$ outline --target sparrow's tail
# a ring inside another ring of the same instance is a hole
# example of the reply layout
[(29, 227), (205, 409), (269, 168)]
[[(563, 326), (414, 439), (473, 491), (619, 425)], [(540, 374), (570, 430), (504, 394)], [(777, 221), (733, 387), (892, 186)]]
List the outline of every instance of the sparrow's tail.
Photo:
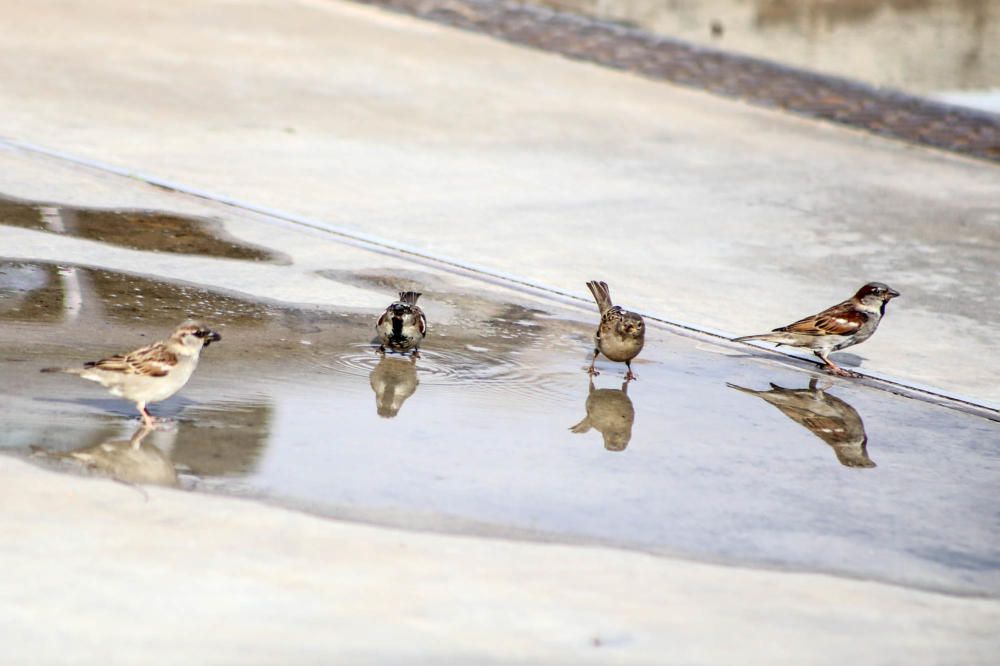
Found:
[(612, 307), (612, 303), (609, 288), (606, 282), (600, 281), (588, 281), (587, 285), (598, 305), (599, 309), (602, 314)]
[(77, 375), (81, 375), (85, 370), (85, 368), (70, 368), (48, 367), (40, 370), (40, 372), (45, 373), (63, 373)]
[(726, 386), (744, 393), (747, 393), (753, 395), (757, 395), (762, 392), (744, 387), (731, 383), (726, 382)]
[(583, 419), (583, 420), (568, 429), (577, 434), (588, 432), (592, 426), (589, 415)]
[(399, 297), (400, 301), (407, 304), (415, 305), (418, 299), (422, 294), (418, 292), (408, 291), (400, 292)]
[(733, 339), (734, 342), (745, 342), (755, 340), (771, 340), (774, 333), (766, 333), (764, 334), (758, 334), (739, 337)]

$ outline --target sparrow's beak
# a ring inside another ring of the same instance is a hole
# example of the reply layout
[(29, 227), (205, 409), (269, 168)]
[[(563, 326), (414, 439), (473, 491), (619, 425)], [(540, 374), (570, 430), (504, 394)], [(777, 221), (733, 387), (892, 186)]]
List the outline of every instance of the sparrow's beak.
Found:
[(208, 331), (203, 337), (204, 342), (203, 345), (205, 347), (209, 346), (212, 342), (216, 342), (221, 340), (221, 336), (219, 333), (212, 331)]
[(901, 294), (897, 291), (891, 288), (890, 288), (887, 293), (888, 293), (888, 297), (891, 299), (892, 298), (899, 297)]

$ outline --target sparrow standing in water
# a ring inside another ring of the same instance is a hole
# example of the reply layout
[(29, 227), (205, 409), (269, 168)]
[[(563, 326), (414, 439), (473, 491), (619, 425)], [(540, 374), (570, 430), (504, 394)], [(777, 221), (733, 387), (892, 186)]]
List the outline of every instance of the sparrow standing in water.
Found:
[(387, 347), (391, 350), (401, 352), (412, 350), (414, 356), (419, 357), (419, 346), (426, 334), (426, 319), (423, 312), (415, 303), (422, 294), (415, 292), (407, 291), (400, 293), (399, 300), (388, 306), (377, 322), (376, 329), (381, 344), (378, 352), (384, 355)]
[(794, 389), (784, 388), (771, 382), (771, 391), (754, 390), (729, 383), (728, 387), (759, 397), (775, 407), (792, 420), (806, 428), (832, 448), (839, 462), (846, 467), (859, 468), (877, 467), (867, 454), (867, 437), (860, 414), (849, 404), (817, 387), (817, 380), (812, 378), (807, 389)]
[(595, 346), (593, 358), (588, 370), (589, 375), (596, 375), (600, 374), (594, 367), (598, 354), (602, 353), (609, 359), (616, 362), (625, 362), (627, 367), (626, 381), (637, 379), (631, 368), (631, 361), (643, 350), (645, 327), (641, 316), (612, 304), (608, 286), (605, 282), (591, 281), (587, 285), (595, 299), (601, 314), (601, 320), (595, 336)]
[(154, 427), (155, 420), (146, 407), (148, 403), (162, 401), (172, 396), (187, 383), (197, 366), (202, 348), (222, 339), (219, 334), (200, 325), (190, 323), (179, 326), (167, 340), (157, 342), (125, 354), (112, 356), (98, 361), (87, 362), (80, 368), (44, 368), (41, 372), (59, 372), (77, 375), (85, 379), (97, 382), (109, 389), (112, 394), (134, 402), (141, 413), (145, 427)]
[(767, 333), (740, 337), (733, 340), (737, 342), (760, 340), (782, 345), (807, 348), (820, 358), (830, 371), (839, 376), (856, 377), (856, 373), (841, 368), (828, 359), (828, 354), (865, 341), (874, 334), (884, 314), (887, 302), (901, 294), (883, 283), (873, 282), (865, 285), (850, 299), (816, 314)]

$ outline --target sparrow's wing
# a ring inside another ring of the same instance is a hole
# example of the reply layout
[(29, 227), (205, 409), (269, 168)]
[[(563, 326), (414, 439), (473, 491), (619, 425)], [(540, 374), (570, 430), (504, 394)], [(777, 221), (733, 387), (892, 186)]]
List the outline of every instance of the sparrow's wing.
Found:
[(86, 364), (85, 367), (126, 374), (159, 377), (166, 376), (177, 364), (178, 358), (161, 343), (156, 343), (123, 355), (117, 355)]
[(803, 319), (774, 331), (781, 332), (799, 333), (818, 336), (829, 335), (836, 335), (840, 336), (849, 335), (859, 330), (868, 321), (868, 315), (855, 309), (849, 301), (828, 309), (818, 314)]
[(416, 315), (417, 326), (421, 336), (425, 336), (427, 324), (425, 315), (420, 308), (414, 307), (414, 312)]
[(385, 311), (380, 317), (377, 322), (376, 325), (377, 328), (381, 328), (384, 324), (386, 319), (389, 315), (389, 311)]

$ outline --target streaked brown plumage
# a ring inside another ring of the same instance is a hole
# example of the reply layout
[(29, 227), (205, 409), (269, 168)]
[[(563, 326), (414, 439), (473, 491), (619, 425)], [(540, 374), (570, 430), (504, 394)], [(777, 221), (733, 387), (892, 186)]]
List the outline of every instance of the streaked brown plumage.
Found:
[(419, 356), (419, 346), (426, 335), (427, 325), (426, 318), (422, 310), (416, 304), (421, 294), (417, 292), (406, 291), (399, 294), (399, 300), (389, 305), (377, 321), (376, 330), (380, 342), (379, 353), (385, 354), (386, 348), (399, 352), (412, 351), (415, 356)]
[(156, 342), (128, 353), (115, 355), (96, 361), (88, 362), (78, 368), (44, 368), (40, 372), (59, 372), (77, 375), (85, 379), (97, 382), (109, 389), (112, 394), (134, 402), (142, 415), (144, 424), (150, 428), (156, 423), (146, 404), (167, 399), (182, 388), (190, 378), (197, 366), (202, 349), (221, 339), (219, 334), (194, 322), (179, 326), (168, 339)]
[(628, 311), (612, 303), (608, 286), (604, 281), (589, 281), (587, 285), (597, 304), (601, 314), (601, 319), (595, 337), (595, 347), (592, 361), (588, 369), (589, 374), (594, 375), (600, 374), (594, 367), (598, 354), (602, 353), (610, 360), (625, 363), (627, 367), (626, 380), (631, 380), (637, 378), (631, 368), (631, 362), (643, 349), (645, 328), (643, 318), (636, 313)]
[(767, 333), (745, 336), (733, 339), (738, 342), (757, 340), (810, 349), (832, 373), (842, 376), (857, 376), (852, 372), (842, 369), (828, 358), (829, 353), (863, 342), (874, 334), (884, 314), (887, 302), (901, 294), (882, 283), (872, 282), (859, 289), (852, 298), (813, 315)]

